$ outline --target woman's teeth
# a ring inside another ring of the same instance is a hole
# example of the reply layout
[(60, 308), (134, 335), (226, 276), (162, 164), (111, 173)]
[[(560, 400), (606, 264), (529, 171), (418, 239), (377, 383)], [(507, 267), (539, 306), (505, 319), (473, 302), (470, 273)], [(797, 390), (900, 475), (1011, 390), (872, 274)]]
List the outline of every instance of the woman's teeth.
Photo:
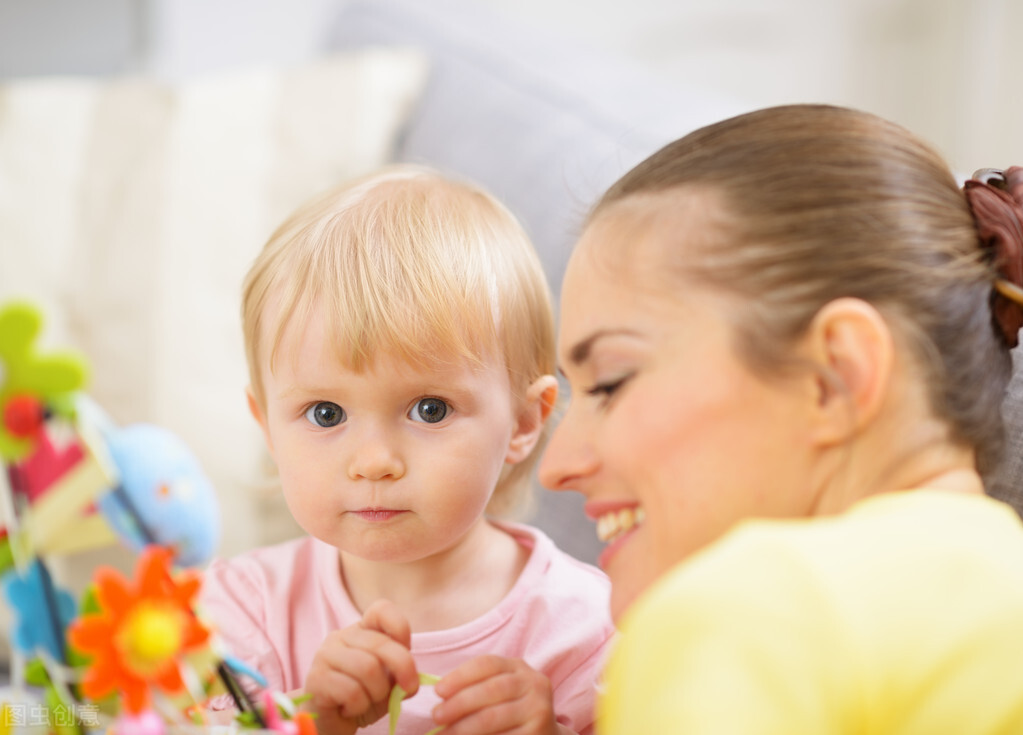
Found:
[(612, 541), (637, 526), (642, 524), (645, 519), (645, 511), (641, 508), (626, 508), (600, 516), (597, 520), (597, 534), (600, 541), (606, 543)]

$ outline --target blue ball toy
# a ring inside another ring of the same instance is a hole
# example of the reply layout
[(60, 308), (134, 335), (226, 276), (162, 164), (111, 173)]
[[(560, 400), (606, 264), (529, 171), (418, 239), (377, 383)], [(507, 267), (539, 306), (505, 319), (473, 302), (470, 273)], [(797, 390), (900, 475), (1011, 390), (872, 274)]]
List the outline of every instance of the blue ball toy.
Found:
[(220, 517), (214, 489), (202, 470), (197, 459), (181, 439), (171, 432), (158, 426), (146, 424), (136, 424), (121, 428), (108, 428), (102, 434), (119, 476), (119, 485), (103, 496), (97, 505), (122, 541), (136, 551), (151, 543), (173, 549), (176, 564), (183, 566), (199, 566), (213, 556), (219, 543)]

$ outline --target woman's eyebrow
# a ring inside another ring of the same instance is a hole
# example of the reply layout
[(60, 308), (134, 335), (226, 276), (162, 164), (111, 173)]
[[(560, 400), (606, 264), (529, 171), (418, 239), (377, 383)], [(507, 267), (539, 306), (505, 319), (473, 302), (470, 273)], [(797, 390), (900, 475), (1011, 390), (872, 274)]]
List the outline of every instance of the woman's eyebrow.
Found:
[(636, 332), (632, 330), (621, 328), (613, 329), (601, 329), (594, 332), (584, 339), (577, 343), (570, 349), (568, 354), (570, 363), (575, 366), (582, 364), (588, 359), (593, 346), (599, 340), (607, 337), (624, 335), (631, 336), (636, 336)]

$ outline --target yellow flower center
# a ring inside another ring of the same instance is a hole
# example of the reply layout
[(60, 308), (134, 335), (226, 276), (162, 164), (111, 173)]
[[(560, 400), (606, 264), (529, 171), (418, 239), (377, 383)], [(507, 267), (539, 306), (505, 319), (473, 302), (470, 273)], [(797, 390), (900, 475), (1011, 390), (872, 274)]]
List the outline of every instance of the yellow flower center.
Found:
[(183, 641), (183, 623), (181, 612), (172, 606), (159, 605), (149, 602), (142, 602), (133, 609), (117, 633), (117, 642), (125, 663), (134, 673), (142, 677), (150, 677), (166, 666), (181, 649)]

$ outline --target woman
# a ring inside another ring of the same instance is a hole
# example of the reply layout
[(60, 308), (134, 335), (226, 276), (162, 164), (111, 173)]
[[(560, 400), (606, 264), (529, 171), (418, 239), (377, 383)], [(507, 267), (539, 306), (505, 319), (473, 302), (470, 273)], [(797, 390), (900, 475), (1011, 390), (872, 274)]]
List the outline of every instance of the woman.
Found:
[(997, 459), (1003, 433), (999, 410), (1023, 313), (1016, 299), (1023, 272), (1023, 169), (969, 184), (964, 197), (941, 157), (903, 129), (869, 114), (826, 106), (790, 106), (759, 111), (704, 128), (662, 149), (621, 178), (596, 205), (568, 266), (563, 287), (559, 355), (574, 396), (540, 467), (547, 487), (580, 491), (607, 547), (600, 561), (612, 580), (612, 613), (623, 635), (609, 664), (599, 718), (602, 733), (972, 733), (1023, 732), (1023, 528), (1011, 508), (984, 496), (982, 475)]

